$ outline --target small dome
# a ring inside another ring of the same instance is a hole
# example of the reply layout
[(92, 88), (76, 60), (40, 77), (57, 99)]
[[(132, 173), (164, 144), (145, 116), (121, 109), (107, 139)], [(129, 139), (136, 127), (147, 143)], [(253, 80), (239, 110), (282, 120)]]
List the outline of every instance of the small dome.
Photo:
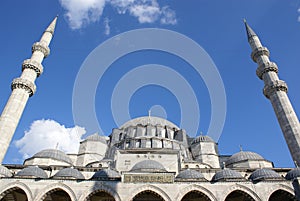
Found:
[(275, 180), (282, 179), (282, 178), (278, 173), (273, 170), (264, 168), (265, 169), (258, 169), (253, 172), (250, 176), (249, 179), (253, 181), (268, 180)]
[(71, 179), (85, 179), (81, 172), (76, 169), (72, 168), (65, 168), (61, 170), (56, 173), (53, 177), (53, 178), (58, 179), (64, 179), (66, 178)]
[(152, 160), (146, 160), (139, 162), (132, 167), (131, 171), (136, 172), (166, 172), (166, 170), (162, 164), (156, 161)]
[(229, 164), (237, 163), (242, 161), (251, 160), (264, 160), (264, 158), (258, 154), (254, 152), (246, 151), (241, 151), (237, 153), (232, 155), (226, 162), (226, 165), (231, 165)]
[(9, 169), (4, 166), (0, 165), (0, 177), (12, 177), (12, 174)]
[(119, 179), (121, 177), (119, 173), (113, 170), (109, 169), (105, 169), (101, 170), (95, 173), (92, 177), (92, 179), (100, 180), (104, 180)]
[(189, 169), (188, 169), (181, 171), (176, 177), (176, 179), (181, 180), (195, 180), (199, 181), (200, 180), (205, 180), (206, 182), (206, 180), (203, 175), (203, 174), (197, 171)]
[(32, 158), (49, 158), (54, 159), (60, 161), (66, 162), (67, 163), (72, 164), (72, 160), (62, 151), (54, 149), (46, 149), (44, 150), (43, 150), (35, 154)]
[(15, 176), (16, 177), (35, 178), (39, 178), (43, 179), (48, 178), (48, 177), (44, 170), (38, 167), (34, 166), (30, 166), (28, 167), (27, 167), (18, 172), (17, 173)]
[(246, 179), (238, 172), (230, 169), (224, 169), (216, 173), (215, 174), (212, 179), (213, 182), (222, 181), (239, 180), (244, 179), (242, 180)]
[(201, 135), (197, 137), (192, 141), (191, 145), (192, 144), (193, 144), (201, 142), (214, 142), (215, 143), (213, 139), (210, 137), (206, 135)]
[(91, 141), (100, 141), (104, 143), (106, 143), (105, 136), (101, 136), (97, 133), (90, 135), (86, 138), (86, 140)]
[(296, 168), (295, 168), (291, 170), (286, 174), (285, 178), (288, 180), (293, 180), (297, 178), (298, 177), (300, 177), (300, 168), (298, 167)]

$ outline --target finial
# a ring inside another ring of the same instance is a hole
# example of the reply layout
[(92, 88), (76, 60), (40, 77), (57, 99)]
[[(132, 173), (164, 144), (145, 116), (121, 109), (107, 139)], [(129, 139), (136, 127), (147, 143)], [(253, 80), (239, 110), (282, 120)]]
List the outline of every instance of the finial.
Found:
[(297, 161), (294, 161), (295, 167), (298, 168), (299, 166), (298, 167)]
[(55, 149), (58, 150), (59, 142), (57, 142), (56, 145)]
[(58, 16), (57, 14), (56, 16), (50, 24), (45, 31), (46, 32), (50, 32), (53, 36), (55, 28)]
[(256, 34), (251, 28), (248, 24), (245, 18), (244, 21), (244, 22), (246, 29), (248, 40), (248, 41), (254, 36), (258, 36)]
[(203, 132), (201, 130), (200, 135), (201, 136), (203, 136)]
[(223, 169), (226, 169), (226, 165), (224, 161), (222, 162), (223, 166)]
[(244, 17), (243, 22), (246, 23), (247, 23), (246, 19)]
[(148, 124), (152, 123), (151, 122), (151, 110), (149, 110), (148, 113)]
[(243, 145), (239, 145), (240, 151), (241, 153), (243, 151), (242, 146)]

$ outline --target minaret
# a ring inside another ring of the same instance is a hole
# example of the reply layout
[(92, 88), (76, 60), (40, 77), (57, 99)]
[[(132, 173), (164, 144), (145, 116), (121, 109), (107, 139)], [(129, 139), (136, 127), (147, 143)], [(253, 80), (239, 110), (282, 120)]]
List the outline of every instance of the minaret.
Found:
[(22, 73), (20, 77), (13, 80), (11, 86), (12, 92), (6, 105), (0, 117), (0, 165), (2, 162), (9, 146), (14, 133), (29, 97), (30, 97), (35, 93), (36, 89), (35, 81), (38, 76), (42, 73), (43, 69), (42, 62), (44, 58), (48, 56), (50, 52), (49, 45), (54, 33), (57, 17), (54, 18), (54, 19), (44, 32), (39, 42), (34, 43), (32, 47), (32, 55), (30, 59), (23, 60), (22, 69)]
[(245, 20), (246, 32), (247, 30), (248, 41), (252, 49), (252, 53), (251, 56), (254, 62), (258, 63), (258, 67), (256, 71), (257, 76), (264, 81), (264, 85), (263, 93), (271, 102), (279, 123), (287, 144), (293, 160), (300, 164), (300, 126), (299, 121), (287, 95), (288, 88), (286, 83), (278, 78), (278, 69), (277, 65), (269, 60), (269, 52), (267, 48), (262, 46), (261, 42), (256, 34), (249, 26)]

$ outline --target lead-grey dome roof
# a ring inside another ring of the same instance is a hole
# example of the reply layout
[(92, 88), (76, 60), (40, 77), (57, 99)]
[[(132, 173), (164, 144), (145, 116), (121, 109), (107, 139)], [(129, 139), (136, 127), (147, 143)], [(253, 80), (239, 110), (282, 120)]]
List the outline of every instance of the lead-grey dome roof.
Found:
[(9, 169), (4, 166), (0, 165), (0, 177), (12, 177), (12, 174)]
[(92, 177), (92, 179), (101, 180), (117, 179), (119, 179), (121, 177), (119, 173), (113, 170), (109, 169), (105, 169), (101, 170), (95, 173)]
[(72, 168), (65, 168), (61, 170), (56, 173), (53, 177), (53, 178), (58, 179), (66, 178), (75, 179), (85, 179), (82, 173), (76, 169)]
[(48, 178), (48, 177), (44, 170), (38, 167), (34, 166), (31, 166), (27, 167), (18, 172), (17, 172), (15, 176), (17, 177), (34, 178), (38, 178), (43, 179)]
[(44, 150), (43, 150), (35, 154), (32, 158), (49, 158), (54, 159), (56, 160), (65, 162), (69, 164), (72, 164), (72, 160), (62, 151), (55, 149), (46, 149)]
[(166, 172), (166, 170), (162, 164), (154, 160), (145, 160), (137, 163), (132, 167), (131, 171), (136, 172)]
[(197, 137), (192, 141), (191, 145), (192, 144), (193, 144), (201, 142), (214, 142), (215, 143), (213, 139), (210, 137), (206, 135), (201, 135)]
[(298, 167), (296, 168), (295, 168), (291, 170), (286, 174), (285, 178), (288, 180), (292, 180), (298, 178), (296, 177), (300, 177), (300, 168)]
[(167, 126), (171, 128), (175, 128), (175, 129), (179, 130), (179, 127), (177, 126), (173, 123), (165, 119), (159, 117), (155, 117), (151, 116), (150, 118), (147, 116), (143, 116), (145, 117), (139, 117), (131, 120), (123, 124), (120, 128), (123, 129), (132, 126), (136, 126), (140, 124), (143, 125), (149, 125), (147, 124), (154, 125), (154, 126), (157, 125)]
[(238, 172), (230, 169), (224, 169), (220, 171), (216, 172), (212, 179), (213, 182), (222, 181), (239, 180), (244, 179), (242, 180), (246, 179)]
[(176, 179), (181, 180), (198, 180), (196, 181), (202, 180), (206, 180), (203, 175), (203, 174), (197, 171), (189, 169), (188, 169), (181, 171), (176, 177)]
[(227, 166), (228, 165), (233, 164), (233, 163), (237, 163), (242, 161), (251, 160), (265, 160), (262, 156), (254, 152), (246, 151), (241, 151), (239, 152), (234, 154), (225, 162)]
[(86, 140), (93, 141), (100, 141), (104, 143), (106, 143), (106, 139), (104, 139), (108, 137), (104, 136), (101, 136), (97, 133), (93, 133), (95, 134), (89, 135), (86, 139)]
[(249, 179), (253, 181), (267, 180), (282, 179), (282, 178), (278, 173), (271, 169), (264, 168), (262, 169), (258, 169), (253, 172), (250, 176)]

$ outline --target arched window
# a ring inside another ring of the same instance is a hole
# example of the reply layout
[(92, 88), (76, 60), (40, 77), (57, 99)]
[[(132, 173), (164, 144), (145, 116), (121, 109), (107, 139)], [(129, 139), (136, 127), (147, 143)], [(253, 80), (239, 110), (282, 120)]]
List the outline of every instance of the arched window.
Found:
[(203, 193), (199, 191), (191, 191), (185, 195), (182, 199), (181, 201), (210, 201), (209, 197), (207, 196)]
[(19, 201), (27, 201), (28, 199), (26, 193), (21, 189), (17, 187), (9, 189), (2, 193), (0, 193), (4, 196), (0, 197), (0, 200), (2, 201), (12, 201), (10, 200)]
[(96, 191), (90, 194), (85, 200), (88, 201), (115, 201), (114, 197), (110, 194), (102, 190), (98, 190), (100, 191)]
[(144, 191), (143, 191), (137, 194), (132, 200), (133, 201), (164, 201), (164, 199), (158, 194), (152, 191), (148, 190)]
[(226, 197), (225, 201), (236, 201), (240, 200), (245, 201), (255, 201), (250, 195), (243, 191), (239, 190), (236, 190), (232, 192)]
[(56, 189), (51, 190), (44, 195), (43, 197), (43, 201), (71, 201), (71, 199), (68, 193), (63, 190), (59, 188), (54, 188)]
[(269, 198), (269, 201), (283, 201), (281, 200), (288, 201), (297, 201), (296, 197), (290, 193), (284, 190), (278, 190), (274, 192), (273, 192)]

